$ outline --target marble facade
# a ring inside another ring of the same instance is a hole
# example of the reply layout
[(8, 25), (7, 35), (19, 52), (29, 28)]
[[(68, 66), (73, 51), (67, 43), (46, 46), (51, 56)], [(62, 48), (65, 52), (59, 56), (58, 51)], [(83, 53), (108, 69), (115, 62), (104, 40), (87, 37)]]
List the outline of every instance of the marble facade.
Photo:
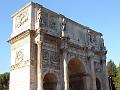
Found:
[(104, 39), (102, 38), (102, 34), (91, 29), (90, 28), (73, 21), (63, 15), (54, 12), (36, 3), (31, 2), (25, 6), (12, 15), (13, 21), (13, 31), (8, 42), (11, 44), (11, 60), (10, 81), (9, 90), (109, 90), (106, 69), (106, 53), (107, 53), (106, 49), (104, 45)]

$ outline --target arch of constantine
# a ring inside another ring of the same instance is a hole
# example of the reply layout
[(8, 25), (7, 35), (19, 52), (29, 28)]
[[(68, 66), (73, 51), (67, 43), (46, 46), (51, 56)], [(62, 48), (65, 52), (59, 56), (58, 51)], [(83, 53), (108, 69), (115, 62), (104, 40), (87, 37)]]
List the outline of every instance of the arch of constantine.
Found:
[(54, 12), (36, 3), (30, 2), (30, 3), (23, 7), (12, 15), (13, 21), (13, 29), (12, 33), (8, 42), (11, 44), (11, 63), (10, 78), (10, 82), (9, 89), (12, 90), (109, 90), (108, 86), (108, 82), (106, 70), (106, 53), (107, 53), (106, 49), (104, 45), (104, 41), (100, 32), (97, 32), (68, 18), (63, 15)]

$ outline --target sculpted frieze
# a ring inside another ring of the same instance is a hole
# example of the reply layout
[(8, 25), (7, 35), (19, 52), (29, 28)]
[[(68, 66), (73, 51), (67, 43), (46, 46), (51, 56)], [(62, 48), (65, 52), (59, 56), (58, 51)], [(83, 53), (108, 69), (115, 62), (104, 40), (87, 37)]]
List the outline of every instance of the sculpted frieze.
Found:
[(21, 61), (21, 62), (11, 66), (11, 71), (25, 67), (29, 66), (30, 64), (30, 60), (25, 60), (27, 61)]
[(57, 24), (56, 17), (52, 16), (49, 16), (49, 26), (51, 29), (56, 30), (57, 28)]
[(46, 67), (57, 69), (59, 69), (60, 61), (60, 57), (58, 56), (60, 56), (58, 52), (48, 50), (44, 49), (43, 50), (43, 59), (42, 64), (43, 62), (43, 68), (48, 68)]
[(43, 14), (42, 12), (42, 16), (43, 24), (45, 27), (48, 27), (48, 14), (44, 12)]
[(53, 44), (45, 43), (43, 43), (43, 49), (45, 49), (53, 51), (57, 51), (57, 45)]
[(103, 65), (99, 62), (94, 62), (94, 66), (95, 72), (101, 72), (102, 70), (102, 66), (100, 65)]
[(77, 53), (70, 51), (69, 50), (67, 54), (69, 58), (73, 58), (84, 59), (85, 57), (86, 56), (79, 54), (81, 53)]
[(43, 59), (42, 64), (43, 62), (43, 68), (46, 68), (44, 67), (49, 66), (49, 62), (51, 62), (49, 60), (50, 56), (48, 50), (44, 49), (43, 50)]
[(26, 31), (25, 31), (16, 36), (9, 39), (8, 41), (11, 45), (12, 44), (20, 40), (25, 38), (25, 37), (29, 36), (32, 31), (33, 34), (33, 31), (32, 30), (28, 30)]

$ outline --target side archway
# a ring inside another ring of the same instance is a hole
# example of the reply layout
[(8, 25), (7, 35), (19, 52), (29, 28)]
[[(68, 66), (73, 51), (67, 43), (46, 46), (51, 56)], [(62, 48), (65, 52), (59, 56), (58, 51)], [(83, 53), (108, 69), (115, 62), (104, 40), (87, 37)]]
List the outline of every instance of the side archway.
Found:
[(44, 90), (57, 90), (57, 76), (56, 78), (55, 74), (51, 73), (47, 73), (44, 78), (43, 81), (43, 86)]
[(97, 77), (96, 80), (96, 86), (97, 90), (101, 90), (101, 84), (99, 79)]
[(84, 78), (86, 75), (85, 68), (82, 62), (78, 59), (71, 59), (68, 64), (68, 69), (69, 83), (69, 89), (72, 90), (86, 90), (86, 79)]

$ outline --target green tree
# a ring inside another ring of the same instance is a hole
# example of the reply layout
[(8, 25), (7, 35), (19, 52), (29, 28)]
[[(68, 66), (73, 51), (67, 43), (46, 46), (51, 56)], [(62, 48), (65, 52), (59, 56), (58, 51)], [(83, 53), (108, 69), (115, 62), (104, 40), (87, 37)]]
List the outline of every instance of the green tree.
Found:
[(117, 66), (117, 70), (116, 77), (114, 79), (115, 86), (116, 90), (120, 90), (120, 65), (118, 68)]
[(111, 78), (112, 76), (112, 82), (110, 84), (112, 85), (112, 89), (114, 90), (115, 88), (115, 86), (116, 82), (115, 84), (116, 80), (116, 76), (117, 70), (116, 66), (112, 60), (111, 60), (107, 62), (107, 68), (108, 74)]
[(7, 71), (6, 73), (0, 74), (0, 90), (8, 90), (9, 86), (9, 73)]
[(116, 66), (112, 60), (111, 60), (107, 62), (107, 67), (108, 75), (111, 76), (112, 76), (113, 84), (114, 82), (115, 88), (116, 90), (120, 90), (120, 63), (118, 67), (116, 67)]
[(111, 60), (107, 62), (107, 67), (108, 75), (110, 76), (114, 76), (114, 78), (117, 72), (116, 66), (112, 60)]

